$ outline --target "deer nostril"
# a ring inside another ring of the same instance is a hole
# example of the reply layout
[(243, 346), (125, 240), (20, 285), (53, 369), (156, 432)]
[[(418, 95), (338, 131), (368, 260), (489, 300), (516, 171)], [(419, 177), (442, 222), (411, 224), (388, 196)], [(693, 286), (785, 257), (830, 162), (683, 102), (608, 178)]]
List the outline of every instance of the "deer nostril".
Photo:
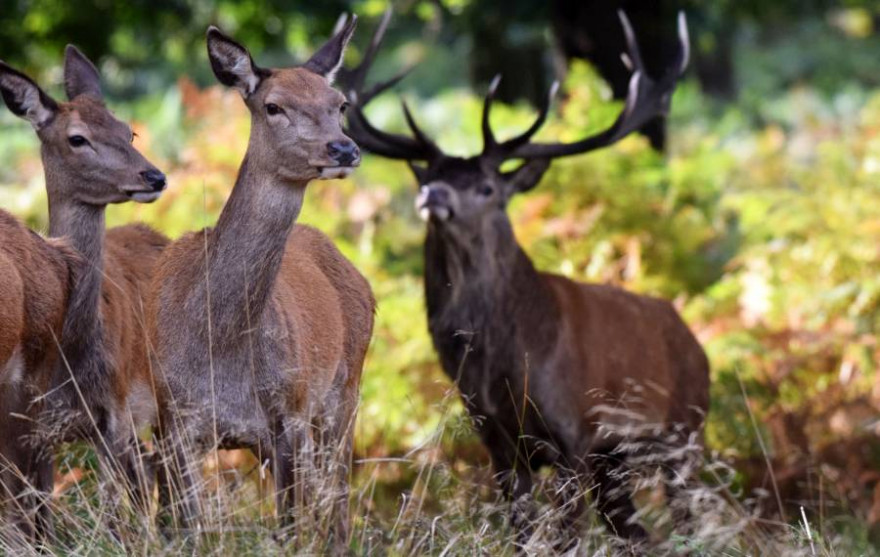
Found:
[(327, 150), (329, 157), (342, 166), (350, 165), (358, 159), (360, 155), (358, 146), (353, 142), (349, 140), (343, 140), (339, 141), (332, 141), (327, 144)]
[(450, 197), (449, 192), (444, 189), (440, 188), (429, 188), (427, 193), (426, 200), (428, 204), (438, 204), (447, 205), (450, 201)]
[(141, 175), (149, 186), (155, 191), (161, 191), (165, 189), (167, 183), (165, 174), (155, 169), (152, 169), (147, 171), (141, 172)]

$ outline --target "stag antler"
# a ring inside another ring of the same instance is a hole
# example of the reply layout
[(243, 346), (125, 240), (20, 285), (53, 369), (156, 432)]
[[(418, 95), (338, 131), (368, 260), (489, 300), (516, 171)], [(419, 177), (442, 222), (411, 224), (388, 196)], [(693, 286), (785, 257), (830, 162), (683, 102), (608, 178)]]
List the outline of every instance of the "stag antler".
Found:
[(633, 72), (630, 81), (623, 111), (610, 127), (597, 134), (573, 143), (530, 143), (530, 139), (538, 130), (546, 117), (553, 94), (552, 90), (534, 125), (522, 135), (497, 147), (501, 158), (555, 158), (585, 153), (611, 145), (636, 130), (655, 117), (668, 115), (672, 95), (678, 80), (685, 70), (689, 61), (690, 47), (686, 18), (683, 11), (678, 14), (678, 32), (680, 49), (673, 63), (659, 80), (653, 80), (646, 72), (636, 37), (628, 18), (622, 10), (618, 12), (629, 51), (623, 55), (624, 61)]
[[(635, 34), (624, 11), (618, 11), (629, 51), (622, 55), (625, 63), (632, 71), (624, 109), (612, 125), (599, 133), (572, 143), (532, 143), (531, 139), (545, 123), (559, 84), (554, 82), (534, 122), (525, 132), (506, 141), (498, 143), (491, 128), (490, 119), (491, 109), (500, 80), (500, 75), (494, 78), (485, 97), (482, 119), (483, 151), (480, 156), (500, 165), (506, 159), (556, 158), (589, 152), (613, 144), (657, 116), (664, 116), (668, 113), (672, 95), (678, 80), (686, 68), (690, 57), (689, 35), (684, 12), (678, 14), (678, 32), (680, 49), (674, 61), (659, 80), (654, 80), (646, 72)], [(384, 15), (359, 66), (349, 72), (348, 90), (351, 103), (348, 132), (364, 149), (388, 158), (413, 161), (418, 160), (430, 161), (443, 154), (434, 142), (419, 128), (405, 102), (403, 108), (407, 123), (413, 133), (413, 138), (376, 129), (368, 120), (363, 111), (368, 102), (403, 79), (412, 68), (408, 68), (386, 81), (378, 83), (364, 93), (363, 89), (367, 74), (386, 31), (392, 13), (389, 9)]]
[(376, 84), (367, 90), (364, 90), (367, 75), (386, 32), (392, 13), (390, 7), (384, 14), (359, 65), (345, 74), (345, 90), (351, 104), (349, 112), (347, 134), (361, 146), (369, 151), (384, 157), (401, 160), (430, 160), (442, 154), (434, 142), (420, 129), (405, 102), (402, 105), (406, 121), (415, 137), (409, 137), (380, 130), (370, 123), (363, 111), (365, 106), (374, 98), (397, 84), (412, 71), (413, 66), (409, 66), (388, 80)]

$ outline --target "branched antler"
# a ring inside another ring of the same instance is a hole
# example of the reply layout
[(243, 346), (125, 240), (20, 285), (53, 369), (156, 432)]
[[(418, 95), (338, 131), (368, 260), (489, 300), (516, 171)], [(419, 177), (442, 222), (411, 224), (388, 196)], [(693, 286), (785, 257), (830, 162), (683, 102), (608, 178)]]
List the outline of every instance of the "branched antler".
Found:
[[(492, 130), (490, 121), (491, 109), (501, 77), (497, 75), (491, 83), (485, 98), (481, 125), (484, 147), (480, 156), (498, 165), (509, 159), (555, 158), (585, 153), (611, 145), (636, 130), (655, 117), (666, 115), (678, 80), (686, 69), (690, 55), (689, 35), (684, 12), (678, 14), (679, 52), (661, 77), (655, 81), (647, 74), (635, 34), (625, 12), (618, 11), (627, 44), (627, 52), (622, 54), (625, 63), (632, 71), (624, 107), (621, 113), (611, 126), (596, 134), (572, 143), (531, 143), (532, 139), (546, 121), (559, 85), (554, 82), (533, 124), (521, 134), (503, 142), (498, 142)], [(403, 103), (404, 117), (414, 136), (409, 137), (380, 130), (371, 124), (363, 112), (364, 107), (375, 97), (394, 86), (413, 69), (408, 68), (389, 79), (364, 90), (367, 74), (374, 60), (392, 15), (389, 9), (384, 15), (360, 64), (348, 73), (347, 92), (352, 105), (349, 117), (349, 135), (367, 150), (388, 158), (413, 161), (429, 161), (444, 156), (438, 147), (417, 125), (407, 105)]]
[(658, 116), (664, 116), (668, 113), (672, 95), (678, 80), (686, 68), (690, 53), (690, 46), (686, 19), (684, 13), (680, 12), (678, 18), (679, 51), (673, 62), (660, 79), (655, 81), (646, 72), (638, 44), (630, 22), (624, 12), (620, 11), (619, 15), (628, 47), (627, 57), (632, 73), (623, 111), (610, 127), (597, 134), (573, 143), (529, 143), (529, 139), (540, 126), (533, 126), (529, 131), (518, 138), (521, 143), (506, 154), (506, 158), (554, 158), (584, 153), (610, 145), (642, 127), (645, 123)]
[(412, 66), (405, 69), (386, 81), (380, 82), (364, 90), (367, 75), (383, 39), (392, 13), (390, 9), (385, 12), (359, 65), (346, 74), (345, 90), (351, 104), (349, 112), (347, 133), (362, 147), (383, 157), (401, 160), (429, 160), (443, 154), (432, 140), (419, 128), (407, 106), (403, 103), (404, 116), (415, 137), (409, 137), (380, 130), (371, 124), (364, 113), (364, 107), (374, 98), (394, 86), (410, 73)]

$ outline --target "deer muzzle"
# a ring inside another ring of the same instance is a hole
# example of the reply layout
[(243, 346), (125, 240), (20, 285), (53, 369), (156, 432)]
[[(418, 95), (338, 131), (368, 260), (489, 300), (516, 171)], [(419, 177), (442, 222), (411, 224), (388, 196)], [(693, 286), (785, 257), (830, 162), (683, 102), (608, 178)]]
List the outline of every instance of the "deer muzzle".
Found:
[(451, 196), (447, 188), (441, 185), (433, 184), (429, 184), (421, 186), (416, 201), (415, 206), (420, 218), (424, 221), (428, 221), (432, 217), (441, 222), (449, 220), (454, 214), (451, 204)]

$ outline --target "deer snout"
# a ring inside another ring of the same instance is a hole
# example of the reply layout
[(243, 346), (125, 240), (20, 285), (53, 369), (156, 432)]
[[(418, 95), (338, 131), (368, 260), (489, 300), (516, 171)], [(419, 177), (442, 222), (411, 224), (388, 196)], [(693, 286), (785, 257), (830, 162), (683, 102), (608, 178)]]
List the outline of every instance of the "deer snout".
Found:
[(142, 172), (141, 171), (141, 176), (149, 187), (155, 192), (162, 192), (166, 187), (167, 183), (166, 176), (160, 171), (156, 169), (152, 169)]
[(419, 193), (416, 199), (416, 208), (421, 219), (427, 221), (433, 216), (440, 221), (445, 221), (454, 215), (452, 208), (453, 203), (451, 194), (447, 187), (440, 185), (424, 185), (420, 187)]
[(358, 147), (352, 140), (339, 140), (330, 142), (327, 145), (328, 154), (331, 159), (341, 166), (354, 166), (360, 162), (360, 152)]

